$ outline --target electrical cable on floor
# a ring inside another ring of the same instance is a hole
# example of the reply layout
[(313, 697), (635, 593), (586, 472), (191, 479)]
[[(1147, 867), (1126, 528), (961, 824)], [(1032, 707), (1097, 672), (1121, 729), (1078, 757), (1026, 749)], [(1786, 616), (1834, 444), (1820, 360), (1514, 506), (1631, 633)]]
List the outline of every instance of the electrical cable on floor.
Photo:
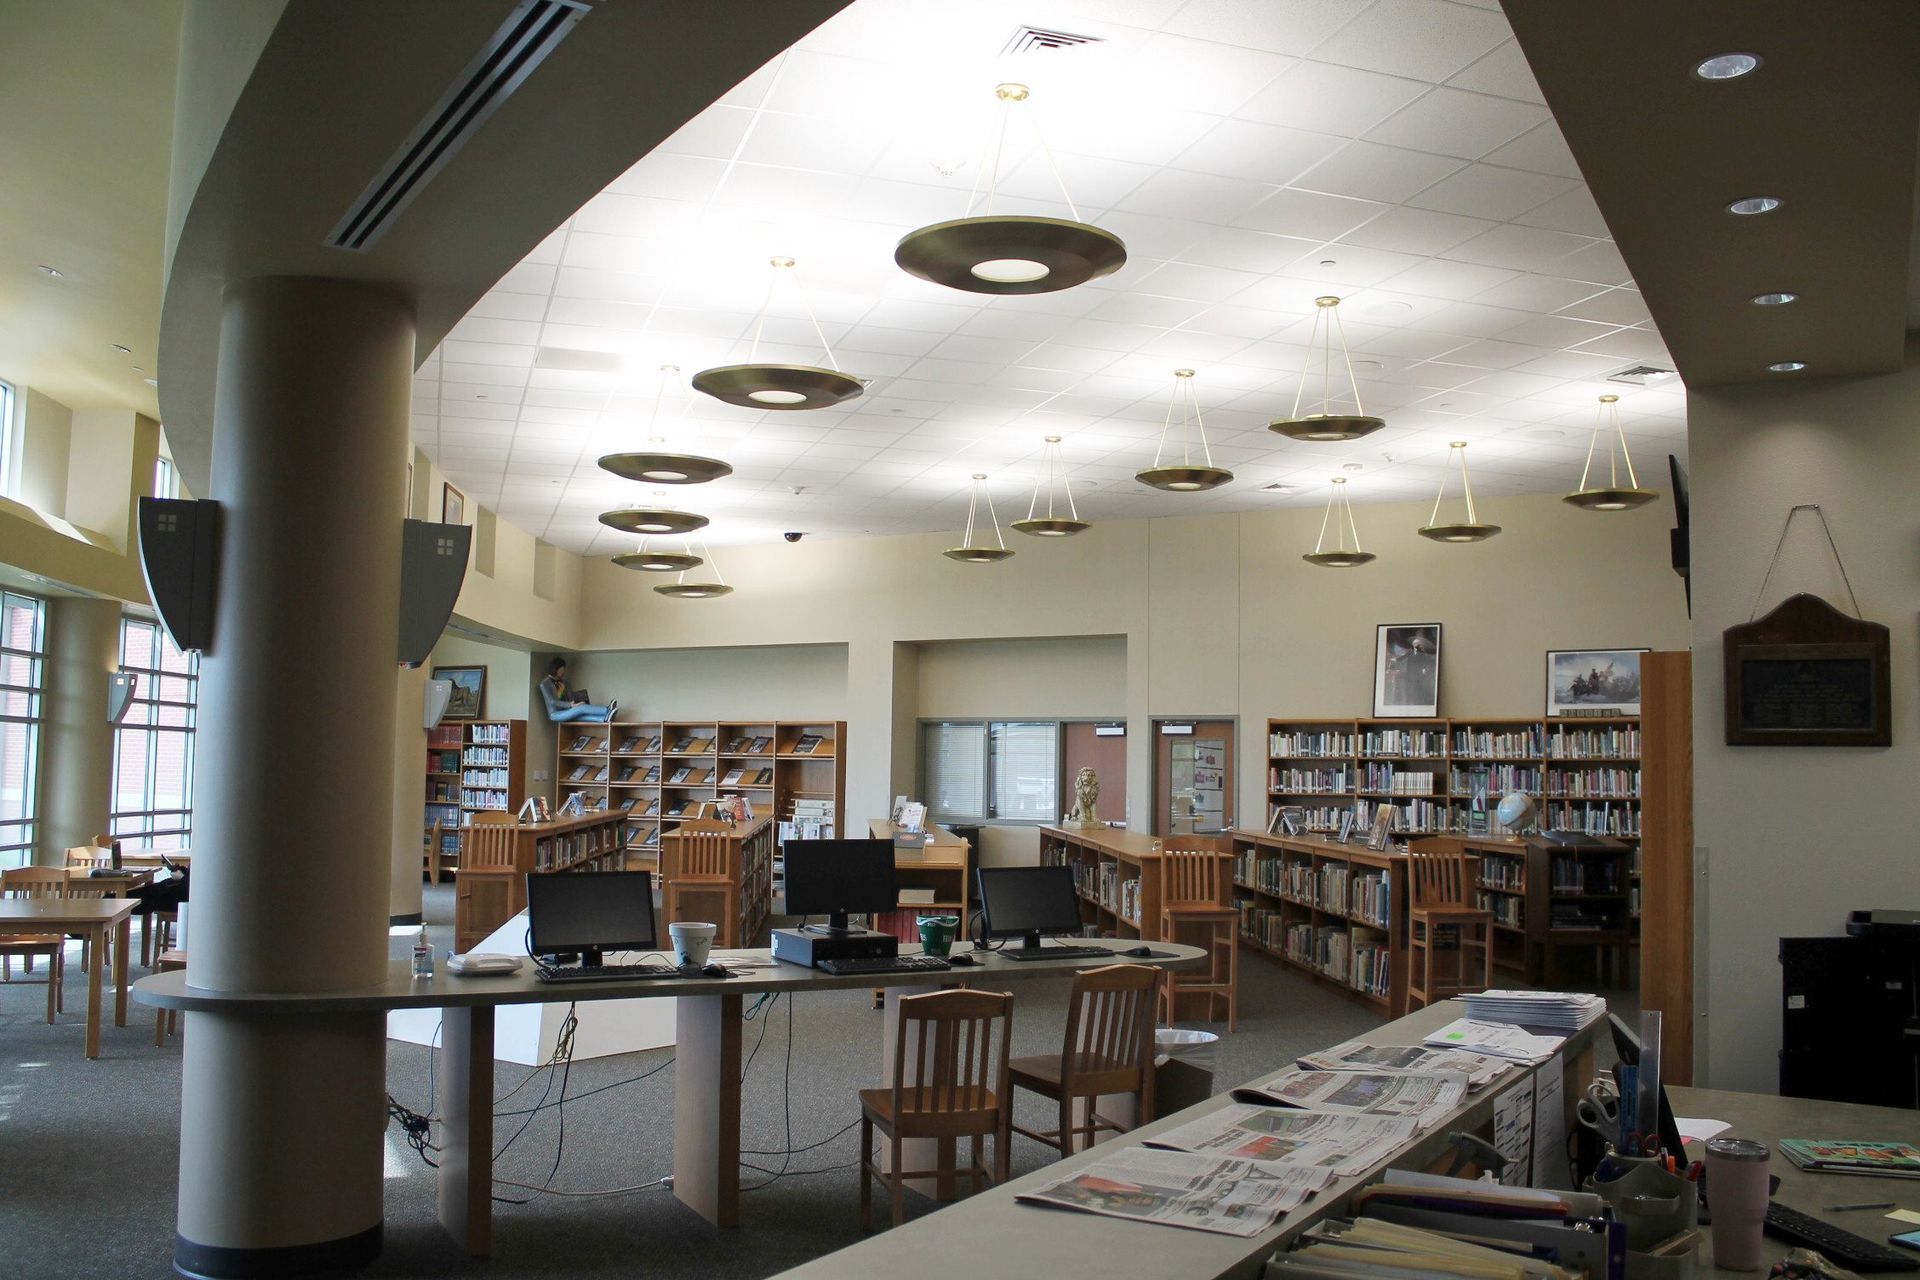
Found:
[[(538, 1186), (495, 1178), (495, 1185), (510, 1187), (540, 1194), (572, 1198), (598, 1198), (634, 1194), (651, 1190), (672, 1188), (671, 1177), (666, 1177), (650, 1182), (622, 1188), (586, 1191), (561, 1189), (548, 1186)], [(524, 1204), (529, 1202), (510, 1200), (505, 1203)]]
[[(573, 1096), (573, 1101), (578, 1102), (598, 1094), (646, 1079), (673, 1064), (675, 1059), (671, 1057), (637, 1075), (590, 1089)], [(509, 1118), (517, 1116), (530, 1115), (545, 1108), (539, 1105), (526, 1109), (506, 1111), (495, 1111), (496, 1118)]]

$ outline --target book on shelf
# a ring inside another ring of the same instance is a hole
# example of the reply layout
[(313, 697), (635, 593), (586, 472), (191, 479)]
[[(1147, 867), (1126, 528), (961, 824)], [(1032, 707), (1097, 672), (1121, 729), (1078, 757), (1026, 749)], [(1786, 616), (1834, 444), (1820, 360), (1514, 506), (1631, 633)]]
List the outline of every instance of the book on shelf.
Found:
[(625, 766), (621, 768), (616, 780), (621, 783), (627, 783), (634, 780), (639, 771), (638, 767), (634, 766)]
[(715, 804), (715, 811), (712, 816), (719, 817), (730, 817), (735, 824), (751, 823), (757, 816), (751, 801), (740, 795), (722, 796)]
[(898, 889), (898, 902), (901, 907), (923, 906), (931, 908), (937, 900), (936, 890), (932, 888), (903, 888)]
[(669, 784), (681, 784), (686, 783), (690, 780), (693, 770), (688, 766), (680, 766), (668, 778)]
[(568, 749), (569, 752), (583, 752), (591, 750), (593, 746), (593, 739), (588, 735), (578, 735), (571, 743)]
[(762, 768), (757, 771), (749, 785), (760, 786), (772, 786), (773, 774), (772, 768)]
[(725, 786), (742, 785), (744, 769), (738, 767), (734, 767), (729, 769), (725, 776), (721, 780), (720, 785)]
[(823, 740), (822, 736), (817, 734), (803, 734), (795, 743), (792, 749), (792, 754), (801, 755), (811, 755), (817, 752)]
[(644, 745), (640, 748), (641, 752), (647, 754), (658, 753), (662, 747), (663, 737), (657, 733), (649, 737)]
[(722, 749), (722, 754), (736, 754), (742, 752), (748, 739), (743, 736), (734, 736), (727, 739)]
[(621, 811), (630, 813), (637, 803), (638, 798), (633, 796), (623, 797), (618, 806)]
[(663, 772), (661, 766), (656, 764), (647, 769), (641, 782), (648, 784), (659, 784)]
[(750, 745), (746, 749), (747, 754), (763, 754), (771, 744), (771, 738), (766, 736), (756, 736), (751, 739)]
[(576, 782), (584, 780), (592, 766), (582, 764), (574, 766), (568, 774), (566, 780), (570, 782)]
[(687, 781), (687, 785), (705, 785), (711, 782), (713, 772), (710, 768), (694, 767)]
[(697, 737), (692, 740), (690, 745), (685, 749), (688, 754), (705, 754), (712, 750), (713, 739), (706, 737)]
[(685, 800), (676, 800), (665, 809), (665, 816), (672, 817), (679, 817), (685, 815), (692, 802)]
[(629, 754), (637, 752), (641, 749), (642, 739), (637, 735), (629, 735), (623, 738), (616, 750), (620, 754)]
[(676, 736), (669, 750), (670, 755), (684, 753), (690, 750), (694, 739), (689, 736)]
[(660, 810), (660, 800), (656, 797), (648, 799), (644, 810), (642, 816), (659, 816)]
[(600, 782), (604, 782), (608, 780), (609, 774), (609, 766), (602, 766), (598, 768), (594, 776), (594, 780)]

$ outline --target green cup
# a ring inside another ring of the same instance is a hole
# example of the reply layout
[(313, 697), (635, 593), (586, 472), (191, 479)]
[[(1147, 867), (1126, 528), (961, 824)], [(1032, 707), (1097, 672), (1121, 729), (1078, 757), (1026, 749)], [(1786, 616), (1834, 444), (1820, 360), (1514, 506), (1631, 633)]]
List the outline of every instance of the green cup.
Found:
[(918, 916), (918, 929), (924, 953), (931, 956), (945, 957), (949, 955), (959, 924), (959, 916), (926, 916)]

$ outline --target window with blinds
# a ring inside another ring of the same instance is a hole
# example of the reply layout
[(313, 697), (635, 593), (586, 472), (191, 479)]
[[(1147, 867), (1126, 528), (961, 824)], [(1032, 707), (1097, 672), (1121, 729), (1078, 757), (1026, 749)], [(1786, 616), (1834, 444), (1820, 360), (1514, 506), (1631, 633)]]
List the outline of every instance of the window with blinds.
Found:
[(938, 821), (973, 823), (989, 821), (1048, 822), (1059, 817), (1060, 725), (1053, 721), (932, 721), (921, 725), (922, 791), (932, 817)]

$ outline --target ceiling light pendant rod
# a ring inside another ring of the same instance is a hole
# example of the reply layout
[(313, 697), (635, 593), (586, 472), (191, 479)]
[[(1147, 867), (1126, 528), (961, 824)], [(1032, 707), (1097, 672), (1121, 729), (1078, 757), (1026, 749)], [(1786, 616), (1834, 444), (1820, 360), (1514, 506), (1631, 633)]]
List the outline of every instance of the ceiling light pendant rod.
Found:
[[(1631, 509), (1653, 501), (1659, 496), (1657, 491), (1641, 488), (1631, 458), (1617, 406), (1619, 397), (1613, 393), (1599, 396), (1599, 405), (1579, 488), (1562, 500), (1589, 510), (1612, 511)], [(1610, 426), (1614, 436), (1609, 441), (1609, 482), (1606, 488), (1590, 488), (1594, 459), (1600, 439)], [(1620, 462), (1626, 463), (1627, 484), (1624, 488), (1619, 485)]]
[[(1501, 526), (1479, 521), (1471, 487), (1471, 483), (1465, 455), (1466, 441), (1452, 441), (1449, 447), (1449, 453), (1429, 522), (1418, 530), (1420, 535), (1436, 542), (1458, 544), (1484, 541), (1501, 533)], [(1456, 456), (1459, 464), (1466, 515), (1465, 522), (1442, 524), (1440, 514), (1449, 473)]]
[[(1046, 467), (1044, 478), (1036, 482), (1026, 518), (1012, 522), (1013, 530), (1039, 537), (1058, 537), (1071, 536), (1085, 530), (1089, 525), (1079, 517), (1071, 488), (1070, 477), (1063, 475), (1059, 463), (1061, 436), (1046, 436), (1045, 441)], [(1063, 517), (1056, 514), (1056, 487), (1064, 488), (1069, 514)], [(1038, 503), (1042, 484), (1046, 489), (1048, 503), (1044, 517), (1040, 514)]]
[[(1376, 555), (1362, 550), (1344, 477), (1334, 477), (1328, 503), (1314, 551), (1303, 556), (1303, 560), (1319, 567), (1345, 568), (1362, 566), (1374, 560)], [(1336, 546), (1330, 550), (1325, 547), (1325, 538), (1330, 525), (1336, 534)]]
[[(1204, 427), (1204, 422), (1193, 386), (1194, 369), (1186, 368), (1174, 370), (1176, 382), (1163, 423), (1163, 429), (1152, 466), (1136, 474), (1137, 480), (1152, 487), (1174, 492), (1190, 492), (1211, 489), (1230, 482), (1233, 473), (1214, 464)], [(1182, 459), (1177, 463), (1161, 463), (1175, 408), (1180, 410), (1182, 418)], [(1195, 463), (1191, 456), (1191, 443), (1196, 432), (1202, 446), (1204, 463)]]
[[(1310, 442), (1335, 442), (1359, 439), (1385, 426), (1384, 420), (1365, 414), (1342, 321), (1337, 309), (1341, 300), (1338, 296), (1326, 295), (1315, 298), (1316, 311), (1307, 342), (1300, 381), (1291, 413), (1270, 423), (1268, 429), (1293, 439)], [(1353, 407), (1352, 412), (1336, 411), (1331, 391), (1332, 369), (1331, 351), (1337, 337), (1340, 347)], [(1317, 344), (1322, 360), (1322, 394), (1319, 412), (1302, 415), (1306, 389), (1312, 375), (1312, 359)]]
[[(1081, 221), (1080, 214), (1070, 194), (1040, 127), (1037, 117), (1030, 108), (1024, 114), (1029, 124), (1041, 155), (1047, 164), (1073, 221)], [(1021, 96), (1022, 101), (1025, 97), (1024, 91)]]
[[(793, 270), (796, 259), (783, 255), (770, 259), (770, 264), (776, 271), (770, 278), (767, 293), (758, 317), (748, 359), (749, 364), (756, 362), (763, 332), (781, 277), (779, 272)], [(794, 290), (802, 308), (815, 331), (830, 368), (837, 372), (842, 371), (819, 322), (808, 301), (805, 290), (795, 277)]]

